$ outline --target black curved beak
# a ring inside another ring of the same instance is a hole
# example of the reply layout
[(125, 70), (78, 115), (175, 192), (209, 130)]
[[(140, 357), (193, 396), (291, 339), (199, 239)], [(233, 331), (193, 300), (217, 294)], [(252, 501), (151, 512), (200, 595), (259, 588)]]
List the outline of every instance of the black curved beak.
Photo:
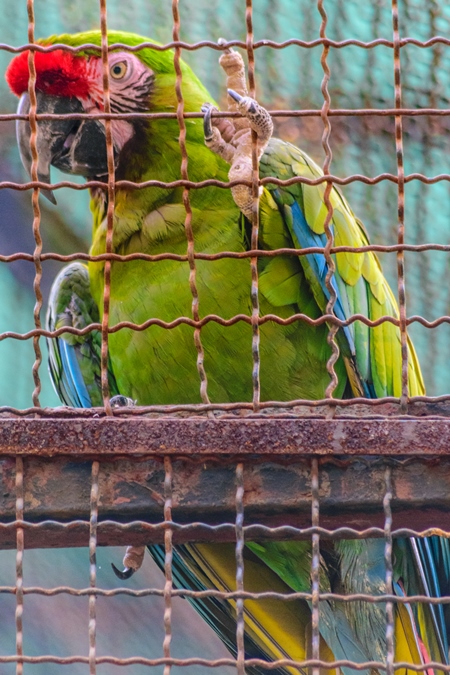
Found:
[[(37, 124), (38, 180), (50, 184), (50, 165), (54, 166), (66, 173), (82, 175), (86, 178), (107, 175), (107, 162), (105, 128), (101, 120), (73, 119), (63, 116), (75, 113), (85, 113), (81, 103), (76, 97), (62, 97), (50, 96), (38, 91), (36, 95), (37, 99), (37, 114), (51, 114), (61, 115), (61, 119), (39, 120)], [(30, 147), (30, 139), (31, 131), (29, 121), (19, 119), (16, 126), (17, 138), (21, 160), (27, 172), (31, 177), (32, 157)], [(19, 102), (18, 114), (28, 114), (30, 107), (29, 94), (23, 94)], [(55, 205), (56, 200), (52, 191), (43, 189), (41, 193)]]

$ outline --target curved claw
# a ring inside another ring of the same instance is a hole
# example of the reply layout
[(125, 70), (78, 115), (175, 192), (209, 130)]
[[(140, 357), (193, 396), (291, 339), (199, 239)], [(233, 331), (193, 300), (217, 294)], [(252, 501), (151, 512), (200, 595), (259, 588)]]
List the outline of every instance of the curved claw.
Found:
[(133, 568), (129, 568), (125, 567), (123, 571), (119, 570), (114, 564), (115, 563), (111, 563), (111, 566), (115, 575), (120, 579), (123, 580), (128, 580), (134, 575), (135, 571)]
[(246, 101), (248, 106), (247, 111), (251, 113), (255, 113), (257, 108), (254, 100), (247, 96), (244, 97), (242, 96), (232, 89), (227, 89), (228, 95), (239, 104), (240, 104)]
[[(221, 38), (218, 39), (218, 45), (221, 46), (227, 43), (227, 41), (226, 39), (221, 37)], [(224, 53), (231, 53), (233, 50), (229, 47), (228, 47), (224, 49)]]
[(227, 91), (228, 95), (232, 98), (238, 103), (240, 103), (243, 99), (244, 98), (235, 91), (232, 89), (227, 89)]
[(213, 129), (211, 119), (212, 114), (213, 110), (213, 105), (206, 103), (203, 104), (201, 109), (204, 114), (203, 126), (204, 132), (205, 141), (212, 140), (213, 136)]

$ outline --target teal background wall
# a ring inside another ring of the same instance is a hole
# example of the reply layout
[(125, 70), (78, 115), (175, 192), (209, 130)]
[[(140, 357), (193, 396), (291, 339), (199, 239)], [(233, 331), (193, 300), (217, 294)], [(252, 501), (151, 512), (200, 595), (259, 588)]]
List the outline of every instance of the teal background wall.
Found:
[[(308, 49), (292, 46), (277, 51), (264, 47), (256, 51), (257, 93), (262, 103), (274, 108), (320, 108), (323, 100), (320, 88), (323, 73), (320, 63), (321, 47)], [(394, 107), (392, 50), (382, 45), (366, 50), (355, 46), (329, 50), (331, 106), (335, 108)], [(371, 176), (384, 172), (396, 173), (393, 118), (359, 117), (331, 118), (332, 173), (343, 176), (358, 172)], [(99, 602), (99, 654), (162, 656), (162, 603), (153, 599), (132, 600), (120, 598)], [(87, 652), (87, 600), (59, 596), (49, 599), (28, 595), (25, 600), (25, 652), (30, 654)], [(409, 44), (401, 50), (403, 106), (450, 108), (450, 48), (439, 44), (425, 50)], [(408, 315), (420, 314), (431, 320), (450, 312), (448, 295), (449, 253), (428, 252), (406, 254)], [(428, 186), (416, 181), (406, 184), (406, 242), (450, 244), (450, 205), (448, 180)], [(237, 0), (180, 0), (181, 38), (187, 41), (245, 38), (245, 1)], [(87, 249), (91, 223), (86, 192), (58, 191), (58, 208), (41, 202), (44, 251), (54, 250), (65, 253)], [(318, 38), (321, 18), (313, 0), (254, 0), (254, 39), (286, 40), (293, 37), (309, 41)], [(404, 120), (405, 170), (431, 176), (449, 172), (449, 117), (418, 117)], [(327, 0), (324, 4), (329, 17), (327, 35), (334, 40), (392, 38), (391, 6), (388, 1)], [(386, 180), (373, 187), (354, 182), (343, 189), (355, 212), (364, 221), (373, 242), (395, 244), (397, 235), (397, 187)], [(0, 330), (28, 331), (33, 327), (33, 265), (26, 262), (0, 265)], [(171, 0), (108, 0), (108, 24), (112, 28), (138, 32), (164, 42), (172, 40)], [(85, 550), (25, 551), (25, 583), (53, 586), (58, 583), (88, 586), (88, 556)], [(0, 343), (0, 405), (31, 406), (33, 349), (30, 341), (20, 342), (8, 339)], [(97, 0), (39, 0), (35, 2), (36, 37), (99, 27), (99, 13)], [(419, 353), (429, 395), (449, 393), (450, 334), (448, 324), (431, 331), (415, 323), (410, 330)], [(0, 190), (0, 253), (33, 252), (31, 193)], [(450, 5), (442, 0), (400, 0), (400, 35), (425, 40), (435, 35), (450, 36)], [(175, 601), (173, 654), (212, 656), (225, 655), (225, 650), (182, 600)], [(302, 146), (321, 165), (324, 158), (321, 144), (322, 126), (320, 118), (277, 121), (277, 135)], [(26, 1), (3, 2), (0, 23), (0, 42), (18, 45), (27, 42)], [(209, 87), (213, 96), (223, 102), (223, 79), (217, 63), (218, 53), (207, 48), (183, 55)], [(13, 122), (0, 123), (0, 180), (26, 181), (16, 150)], [(14, 597), (0, 594), (0, 614), (3, 618), (0, 653), (14, 653)], [(108, 588), (116, 585), (108, 561), (121, 559), (120, 550), (99, 552), (99, 584)], [(27, 675), (68, 672), (75, 675), (87, 672), (87, 666), (45, 666), (25, 667)], [(163, 584), (163, 579), (148, 559), (143, 572), (132, 580), (135, 587)], [(0, 584), (14, 583), (14, 552), (0, 552)], [(43, 364), (41, 369), (43, 405), (58, 405)], [(13, 112), (17, 102), (0, 80), (0, 113)], [(396, 254), (384, 254), (381, 262), (392, 284), (396, 286)], [(44, 262), (42, 285), (45, 295), (58, 269), (58, 264)], [(98, 673), (141, 673), (149, 671), (137, 665), (125, 670), (108, 666), (98, 668)], [(0, 71), (4, 71), (12, 56), (0, 49)], [(2, 673), (15, 673), (15, 666), (3, 666)], [(232, 670), (215, 669), (216, 675), (224, 675)], [(173, 672), (195, 673), (196, 668)]]

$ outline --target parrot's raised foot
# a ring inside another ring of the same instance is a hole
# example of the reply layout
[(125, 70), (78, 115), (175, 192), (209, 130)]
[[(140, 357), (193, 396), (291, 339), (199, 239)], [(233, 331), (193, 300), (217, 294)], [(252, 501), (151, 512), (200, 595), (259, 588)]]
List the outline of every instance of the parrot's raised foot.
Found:
[(128, 546), (123, 561), (124, 568), (122, 572), (111, 562), (111, 566), (116, 576), (122, 580), (128, 580), (135, 572), (139, 570), (142, 565), (146, 548), (145, 546)]
[[(227, 121), (220, 118), (212, 119), (212, 112), (217, 109), (209, 103), (204, 103), (201, 109), (204, 114), (203, 122), (205, 143), (209, 149), (230, 164), (229, 181), (251, 182), (253, 177), (253, 150), (252, 131), (256, 133), (257, 138), (256, 147), (258, 161), (260, 159), (272, 135), (273, 129), (273, 123), (269, 112), (254, 99), (247, 95), (245, 68), (241, 55), (233, 50), (227, 48), (219, 61), (227, 75), (228, 108), (230, 112), (240, 112), (243, 117)], [(252, 190), (249, 185), (239, 184), (231, 188), (233, 197), (237, 206), (250, 221), (253, 217), (254, 201)]]

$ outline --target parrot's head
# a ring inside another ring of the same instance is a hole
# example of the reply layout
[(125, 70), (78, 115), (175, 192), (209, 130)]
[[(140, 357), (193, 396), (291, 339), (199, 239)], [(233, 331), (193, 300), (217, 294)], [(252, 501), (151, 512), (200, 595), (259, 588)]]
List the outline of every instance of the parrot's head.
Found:
[[(40, 120), (37, 127), (38, 181), (50, 183), (50, 164), (67, 173), (83, 175), (90, 180), (108, 175), (105, 124), (102, 119), (73, 119), (66, 115), (77, 113), (92, 115), (104, 112), (104, 71), (100, 52), (91, 48), (76, 52), (58, 48), (52, 51), (35, 53), (37, 114), (61, 114), (61, 119)], [(165, 111), (176, 112), (175, 77), (173, 55), (170, 51), (160, 51), (147, 47), (133, 52), (118, 48), (108, 54), (108, 69), (111, 112), (125, 114)], [(113, 119), (111, 125), (115, 164), (117, 169), (124, 164), (128, 150), (141, 151), (150, 132), (148, 120), (131, 117), (127, 119)], [(7, 69), (6, 78), (10, 88), (19, 98), (18, 114), (28, 114), (30, 107), (29, 88), (29, 51), (24, 51), (14, 58)], [(207, 93), (189, 68), (183, 63), (183, 90), (186, 84), (186, 110), (198, 110)], [(75, 48), (88, 44), (101, 45), (100, 30), (86, 33), (56, 36), (38, 42), (44, 46), (64, 44)], [(17, 120), (17, 137), (22, 161), (27, 171), (31, 175), (30, 126), (28, 120)], [(126, 33), (110, 32), (108, 36), (109, 44), (119, 43), (132, 47), (151, 41), (146, 38)], [(56, 204), (52, 191), (44, 191), (45, 195)]]

